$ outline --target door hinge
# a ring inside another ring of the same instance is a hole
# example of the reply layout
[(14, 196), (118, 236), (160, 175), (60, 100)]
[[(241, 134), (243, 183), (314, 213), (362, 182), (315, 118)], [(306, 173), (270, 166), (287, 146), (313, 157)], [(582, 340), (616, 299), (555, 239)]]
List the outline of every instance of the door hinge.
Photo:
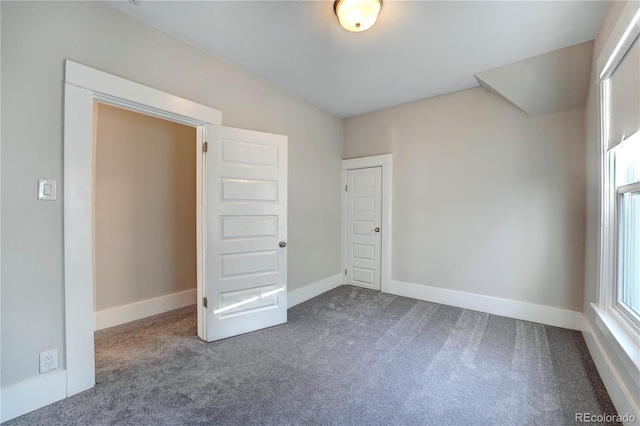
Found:
[(203, 297), (203, 304), (204, 308), (207, 308), (208, 307), (207, 298), (208, 297)]
[(347, 275), (347, 270), (346, 268), (344, 272), (345, 276)]
[(208, 142), (206, 142), (202, 145), (202, 149), (204, 153), (205, 151), (205, 154), (208, 150)]
[(348, 187), (349, 186), (345, 185), (345, 192), (348, 192)]

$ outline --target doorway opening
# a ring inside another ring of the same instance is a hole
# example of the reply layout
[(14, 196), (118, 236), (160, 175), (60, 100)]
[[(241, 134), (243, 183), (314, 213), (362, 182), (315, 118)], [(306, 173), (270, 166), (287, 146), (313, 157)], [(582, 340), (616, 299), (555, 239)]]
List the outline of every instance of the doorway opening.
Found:
[[(65, 349), (64, 354), (66, 373), (64, 382), (67, 397), (93, 387), (95, 383), (94, 318), (94, 273), (93, 214), (94, 114), (95, 102), (113, 106), (195, 128), (197, 145), (203, 146), (206, 126), (221, 124), (221, 113), (215, 109), (67, 60), (65, 66), (64, 143), (64, 237)], [(204, 158), (202, 149), (196, 149), (197, 273), (197, 301), (203, 298), (204, 211), (203, 206)], [(198, 303), (198, 336), (203, 332), (203, 305)]]
[(195, 128), (196, 224), (196, 302), (198, 336), (208, 342), (284, 323), (287, 319), (287, 136), (221, 126), (221, 113), (209, 107), (96, 70), (67, 60), (65, 78), (64, 141), (64, 182), (65, 358), (66, 374), (64, 382), (67, 397), (95, 386), (94, 317), (94, 186), (94, 110), (96, 102)]
[(94, 102), (93, 226), (94, 272), (94, 314), (96, 331), (194, 304), (197, 292), (196, 163), (197, 138), (195, 128), (101, 103)]

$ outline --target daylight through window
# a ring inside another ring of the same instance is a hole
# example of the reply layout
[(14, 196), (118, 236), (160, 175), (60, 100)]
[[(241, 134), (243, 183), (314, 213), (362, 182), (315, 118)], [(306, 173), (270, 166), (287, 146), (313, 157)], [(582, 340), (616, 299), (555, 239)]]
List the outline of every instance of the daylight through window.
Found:
[(638, 132), (613, 149), (615, 174), (615, 191), (617, 199), (617, 221), (618, 235), (617, 254), (617, 294), (616, 301), (619, 307), (636, 325), (640, 326), (640, 132)]

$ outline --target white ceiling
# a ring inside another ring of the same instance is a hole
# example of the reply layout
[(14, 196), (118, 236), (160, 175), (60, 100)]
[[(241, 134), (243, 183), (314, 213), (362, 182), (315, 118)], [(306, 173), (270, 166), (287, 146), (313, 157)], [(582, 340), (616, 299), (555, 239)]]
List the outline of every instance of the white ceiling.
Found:
[(296, 95), (340, 117), (348, 117), (396, 105), (479, 86), (474, 74), (589, 40), (594, 38), (608, 2), (590, 1), (385, 1), (375, 27), (361, 33), (351, 33), (341, 28), (333, 11), (333, 1), (162, 1), (138, 0), (134, 3), (125, 1), (110, 1), (113, 5), (167, 32), (204, 49), (291, 93)]

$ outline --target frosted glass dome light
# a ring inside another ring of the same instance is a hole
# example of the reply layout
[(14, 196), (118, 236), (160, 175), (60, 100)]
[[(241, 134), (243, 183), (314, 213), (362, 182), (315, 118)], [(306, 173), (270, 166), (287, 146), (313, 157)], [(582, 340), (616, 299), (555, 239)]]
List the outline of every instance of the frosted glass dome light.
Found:
[(353, 32), (360, 32), (371, 28), (375, 23), (382, 6), (382, 0), (337, 0), (334, 4), (334, 10), (338, 18), (341, 25), (347, 30)]

